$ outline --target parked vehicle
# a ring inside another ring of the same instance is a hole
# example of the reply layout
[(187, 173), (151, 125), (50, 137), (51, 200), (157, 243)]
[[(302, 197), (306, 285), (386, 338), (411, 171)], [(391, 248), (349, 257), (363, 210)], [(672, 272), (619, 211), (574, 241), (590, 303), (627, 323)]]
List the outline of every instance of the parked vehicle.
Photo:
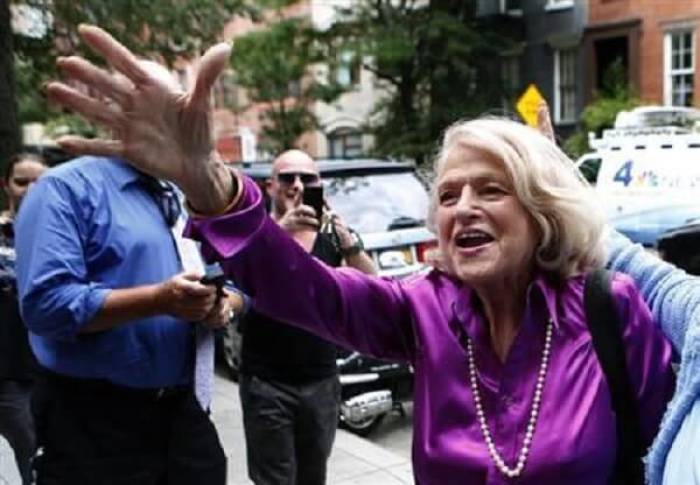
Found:
[(700, 275), (700, 220), (693, 220), (682, 226), (669, 231), (663, 234), (659, 239), (657, 245), (657, 249), (661, 257), (677, 266), (694, 275)]
[(389, 362), (365, 356), (357, 352), (351, 352), (340, 350), (337, 362), (340, 375), (341, 389), (340, 425), (361, 436), (367, 436), (377, 427), (388, 413), (396, 411), (404, 416), (403, 402), (411, 399), (413, 390), (413, 370), (411, 366), (405, 363)]
[[(427, 186), (418, 174), (413, 164), (364, 159), (363, 160), (317, 161), (324, 188), (324, 194), (331, 208), (343, 217), (346, 223), (360, 234), (366, 250), (375, 263), (381, 276), (403, 278), (418, 274), (428, 268), (425, 263), (428, 251), (436, 247), (435, 237), (425, 226), (429, 200)], [(413, 380), (412, 369), (408, 364), (382, 361), (353, 352), (340, 351), (338, 361), (342, 390), (340, 424), (361, 435), (369, 434), (389, 412), (403, 410), (401, 402), (411, 398)], [(238, 380), (242, 337), (239, 322), (234, 320), (221, 334), (219, 341), (219, 353), (232, 379)], [(271, 163), (243, 164), (242, 170), (262, 185), (271, 176)]]
[(700, 163), (696, 163), (700, 156), (700, 133), (697, 128), (700, 121), (700, 110), (689, 108), (649, 106), (619, 113), (614, 129), (606, 130), (600, 138), (591, 138), (590, 143), (595, 151), (580, 158), (577, 163), (581, 171), (595, 186), (612, 225), (631, 239), (652, 248), (661, 235), (671, 229), (682, 226), (689, 220), (700, 217)]

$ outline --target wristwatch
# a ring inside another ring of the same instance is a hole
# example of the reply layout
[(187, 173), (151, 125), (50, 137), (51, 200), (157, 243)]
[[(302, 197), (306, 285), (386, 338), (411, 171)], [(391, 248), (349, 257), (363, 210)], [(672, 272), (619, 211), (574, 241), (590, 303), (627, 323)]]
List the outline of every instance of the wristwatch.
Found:
[(357, 255), (364, 250), (364, 245), (362, 240), (359, 234), (350, 228), (350, 232), (354, 239), (354, 243), (346, 248), (340, 248), (341, 255), (345, 258)]

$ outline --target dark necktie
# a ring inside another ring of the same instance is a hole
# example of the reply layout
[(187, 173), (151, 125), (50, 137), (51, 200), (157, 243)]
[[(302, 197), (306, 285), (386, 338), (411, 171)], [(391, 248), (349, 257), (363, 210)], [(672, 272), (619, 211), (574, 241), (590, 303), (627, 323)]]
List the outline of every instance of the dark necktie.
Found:
[(182, 211), (179, 198), (172, 184), (158, 180), (150, 176), (143, 174), (140, 179), (140, 182), (156, 203), (168, 226), (173, 227), (177, 221)]
[[(186, 271), (202, 271), (203, 265), (198, 249), (194, 241), (182, 237), (183, 224), (177, 226), (182, 210), (179, 197), (172, 184), (160, 181), (147, 175), (142, 175), (140, 181), (156, 203), (167, 224), (171, 229), (171, 234), (176, 247), (182, 268)], [(208, 410), (210, 405), (213, 388), (213, 378), (215, 341), (213, 332), (199, 323), (195, 323), (195, 355), (194, 378), (195, 395), (203, 409)]]

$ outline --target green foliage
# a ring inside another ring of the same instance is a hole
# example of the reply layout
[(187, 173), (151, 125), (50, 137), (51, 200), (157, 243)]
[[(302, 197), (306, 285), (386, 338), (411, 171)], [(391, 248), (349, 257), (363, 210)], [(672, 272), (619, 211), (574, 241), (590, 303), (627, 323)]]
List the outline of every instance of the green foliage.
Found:
[(603, 86), (592, 103), (587, 106), (582, 113), (579, 128), (564, 142), (564, 149), (572, 159), (576, 159), (591, 150), (588, 141), (589, 133), (594, 133), (598, 136), (602, 134), (602, 130), (613, 127), (618, 112), (625, 110), (629, 110), (641, 105), (641, 101), (628, 86), (624, 66), (619, 59), (611, 65), (604, 75)]
[(169, 64), (179, 57), (186, 57), (200, 52), (220, 39), (223, 27), (234, 14), (246, 13), (254, 15), (258, 12), (243, 0), (82, 0), (78, 2), (73, 0), (23, 0), (25, 4), (37, 7), (53, 20), (48, 38), (53, 38), (51, 55), (60, 54), (71, 54), (90, 55), (80, 41), (77, 32), (78, 26), (83, 23), (96, 24), (106, 29), (135, 53), (148, 57), (159, 56)]
[(68, 134), (81, 136), (89, 138), (95, 137), (101, 134), (98, 128), (82, 118), (76, 115), (61, 113), (50, 118), (45, 127), (47, 135), (53, 138)]
[(255, 31), (236, 39), (231, 63), (238, 85), (246, 89), (247, 95), (252, 103), (263, 103), (264, 107), (261, 113), (263, 148), (274, 153), (293, 147), (302, 134), (317, 127), (317, 120), (310, 106), (316, 100), (330, 102), (342, 94), (342, 87), (331, 80), (323, 80), (309, 70), (314, 64), (328, 59), (328, 51), (319, 40), (320, 33), (316, 32), (300, 19), (290, 18), (271, 23), (266, 29)]
[[(220, 40), (224, 25), (235, 14), (258, 16), (258, 7), (250, 4), (248, 0), (54, 0), (24, 0), (16, 2), (36, 9), (43, 17), (43, 24), (47, 29), (44, 35), (37, 38), (14, 34), (20, 122), (48, 121), (59, 115), (59, 119), (51, 124), (57, 127), (59, 122), (69, 119), (47, 106), (40, 91), (42, 84), (48, 80), (57, 78), (54, 63), (58, 55), (82, 55), (94, 60), (96, 56), (81, 43), (77, 31), (78, 26), (82, 23), (96, 24), (108, 31), (138, 55), (150, 58), (157, 58), (170, 65), (177, 59), (198, 55), (207, 47)], [(68, 126), (78, 128), (72, 121)], [(264, 0), (268, 3), (280, 0)]]
[(494, 60), (512, 45), (507, 28), (501, 25), (493, 25), (475, 17), (476, 2), (472, 0), (457, 1), (437, 0), (425, 3), (407, 0), (360, 0), (351, 7), (340, 11), (342, 20), (331, 29), (336, 41), (351, 46), (369, 60), (363, 65), (388, 87), (390, 97), (379, 102), (367, 129), (375, 135), (377, 151), (379, 155), (413, 159), (420, 163), (428, 160), (440, 135), (448, 125), (460, 119), (477, 115), (500, 103), (503, 93), (497, 65)]

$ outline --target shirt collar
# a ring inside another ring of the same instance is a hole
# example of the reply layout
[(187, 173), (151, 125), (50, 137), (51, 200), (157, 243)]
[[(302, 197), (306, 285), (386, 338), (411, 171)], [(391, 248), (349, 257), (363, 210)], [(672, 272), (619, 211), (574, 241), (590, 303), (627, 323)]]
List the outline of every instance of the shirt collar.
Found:
[(112, 158), (108, 161), (113, 164), (112, 175), (118, 188), (122, 190), (131, 184), (135, 183), (142, 177), (142, 173), (136, 170), (123, 160), (115, 158)]
[[(558, 330), (560, 326), (557, 308), (557, 297), (559, 293), (559, 286), (554, 280), (543, 273), (539, 272), (528, 287), (526, 294), (526, 304), (524, 318), (529, 318), (539, 312), (546, 311), (546, 315), (552, 319), (554, 329)], [(466, 325), (465, 329), (473, 335), (479, 331), (474, 328), (469, 328), (471, 324), (476, 325), (479, 320), (472, 317), (480, 304), (473, 289), (464, 283), (460, 284), (455, 281), (458, 287), (453, 296), (452, 307), (454, 318)], [(546, 323), (546, 317), (541, 321)]]

